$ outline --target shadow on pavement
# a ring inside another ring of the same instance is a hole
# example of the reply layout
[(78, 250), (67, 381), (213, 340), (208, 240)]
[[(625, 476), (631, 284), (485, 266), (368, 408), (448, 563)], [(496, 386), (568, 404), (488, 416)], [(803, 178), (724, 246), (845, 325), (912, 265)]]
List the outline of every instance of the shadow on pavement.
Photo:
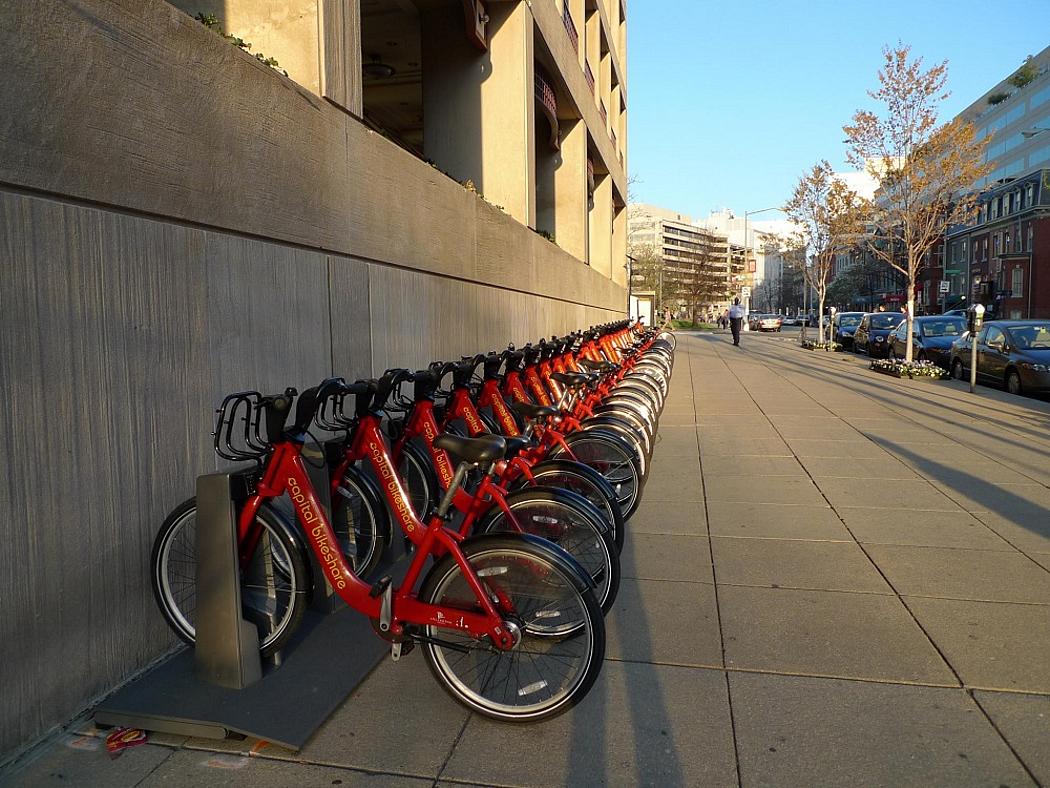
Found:
[(972, 474), (922, 456), (897, 443), (885, 442), (884, 446), (895, 455), (908, 459), (927, 478), (939, 482), (949, 489), (964, 494), (969, 498), (985, 506), (988, 511), (1023, 528), (1043, 536), (1050, 537), (1050, 510), (1016, 495), (1003, 486), (992, 483)]

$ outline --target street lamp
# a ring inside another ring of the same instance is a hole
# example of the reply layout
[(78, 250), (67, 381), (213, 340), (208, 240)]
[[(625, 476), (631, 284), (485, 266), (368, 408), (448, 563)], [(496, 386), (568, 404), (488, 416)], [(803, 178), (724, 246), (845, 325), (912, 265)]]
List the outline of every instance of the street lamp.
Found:
[[(771, 211), (781, 211), (782, 207), (777, 206), (767, 208), (744, 212), (744, 262), (746, 267), (748, 261), (747, 252), (750, 247), (748, 241), (748, 230), (747, 226), (748, 216)], [(745, 321), (750, 311), (750, 295), (745, 309)], [(745, 322), (745, 325), (749, 324)]]

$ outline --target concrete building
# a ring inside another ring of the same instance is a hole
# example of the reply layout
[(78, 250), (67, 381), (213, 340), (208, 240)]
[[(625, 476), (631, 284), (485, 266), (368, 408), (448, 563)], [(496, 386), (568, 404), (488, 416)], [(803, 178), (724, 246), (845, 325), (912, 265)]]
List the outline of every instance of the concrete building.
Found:
[(659, 307), (669, 307), (678, 314), (702, 316), (720, 314), (743, 287), (750, 286), (753, 270), (749, 274), (748, 263), (754, 264), (753, 254), (746, 257), (743, 245), (730, 243), (726, 237), (696, 224), (689, 216), (651, 205), (633, 203), (628, 210), (628, 244), (635, 257), (653, 253), (660, 262), (654, 274), (635, 271), (632, 291), (642, 295), (652, 292)]
[[(168, 511), (193, 493), (195, 476), (218, 468), (209, 437), (213, 408), (229, 391), (302, 389), (333, 373), (351, 378), (504, 346), (617, 318), (626, 312), (626, 20), (623, 0), (492, 1), (470, 0), (139, 0), (134, 2), (40, 0), (33, 3), (0, 3), (0, 41), (5, 77), (0, 86), (0, 320), (0, 392), (6, 404), (0, 448), (13, 460), (0, 488), (7, 515), (0, 524), (0, 538), (13, 558), (0, 576), (0, 660), (5, 704), (0, 712), (0, 762), (142, 668), (176, 642), (153, 604), (148, 575), (151, 541)], [(215, 14), (218, 26), (252, 44), (247, 52), (192, 18), (198, 12)], [(275, 59), (288, 76), (252, 55)]]
[[(976, 125), (978, 138), (989, 138), (986, 159), (992, 171), (974, 186), (981, 191), (977, 216), (968, 226), (949, 229), (942, 248), (931, 259), (920, 288), (925, 302), (934, 310), (967, 305), (977, 299), (991, 309), (991, 315), (1006, 318), (1050, 317), (1050, 46), (1028, 61), (1028, 76), (1012, 72), (964, 110), (959, 117)], [(941, 282), (947, 282), (948, 293), (941, 293)]]

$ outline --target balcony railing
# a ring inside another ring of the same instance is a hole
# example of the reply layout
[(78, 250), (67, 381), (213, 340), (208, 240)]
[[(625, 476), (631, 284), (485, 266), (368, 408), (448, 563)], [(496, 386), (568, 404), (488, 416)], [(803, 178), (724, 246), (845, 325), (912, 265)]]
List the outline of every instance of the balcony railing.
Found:
[(596, 94), (595, 79), (591, 68), (589, 62), (585, 63), (584, 71), (585, 77), (592, 94)]
[(551, 129), (549, 144), (553, 150), (558, 150), (560, 146), (559, 133), (559, 124), (557, 116), (557, 100), (555, 92), (547, 77), (538, 67), (535, 71), (535, 97), (548, 121)]
[(578, 53), (579, 49), (579, 36), (571, 15), (568, 4), (568, 0), (564, 0), (563, 11), (563, 22), (567, 33), (574, 50)]

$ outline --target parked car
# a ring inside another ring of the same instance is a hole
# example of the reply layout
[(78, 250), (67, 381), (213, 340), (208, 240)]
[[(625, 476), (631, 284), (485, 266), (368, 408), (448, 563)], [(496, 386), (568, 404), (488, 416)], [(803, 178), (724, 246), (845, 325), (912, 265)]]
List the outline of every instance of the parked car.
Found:
[(854, 333), (865, 313), (861, 312), (841, 312), (835, 314), (832, 321), (833, 331), (833, 340), (844, 347), (851, 347), (853, 343), (853, 339)]
[(757, 330), (762, 331), (769, 331), (780, 332), (783, 324), (783, 320), (780, 316), (772, 314), (763, 314), (758, 316), (757, 325)]
[[(1013, 394), (1029, 392), (1050, 392), (1050, 320), (1003, 320), (984, 323), (977, 334), (977, 380), (984, 383), (1003, 386)], [(953, 344), (951, 350), (951, 371), (954, 378), (961, 380), (969, 378), (971, 351), (971, 335), (967, 333)]]
[(868, 313), (864, 314), (854, 333), (853, 348), (855, 352), (864, 352), (873, 357), (887, 357), (889, 352), (888, 336), (900, 323), (904, 318), (904, 314), (897, 312), (883, 312), (881, 313)]
[(960, 316), (966, 318), (968, 314), (968, 309), (952, 309), (944, 312), (942, 316)]
[[(967, 320), (963, 317), (946, 315), (916, 317), (913, 321), (913, 358), (920, 361), (928, 360), (947, 370), (951, 368), (951, 345), (967, 331)], [(902, 358), (906, 357), (907, 321), (903, 319), (899, 326), (890, 335), (888, 340), (890, 357)]]

